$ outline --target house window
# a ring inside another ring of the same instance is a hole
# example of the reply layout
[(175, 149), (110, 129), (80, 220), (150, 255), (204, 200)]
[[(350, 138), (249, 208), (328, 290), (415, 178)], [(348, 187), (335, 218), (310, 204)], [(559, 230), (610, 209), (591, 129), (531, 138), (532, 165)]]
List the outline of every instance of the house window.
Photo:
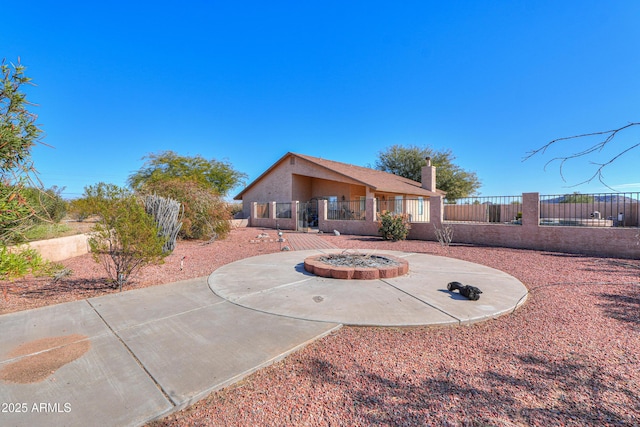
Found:
[(395, 196), (394, 211), (395, 214), (401, 214), (403, 211), (403, 196)]
[(360, 211), (365, 211), (366, 209), (366, 198), (365, 196), (361, 196), (359, 197), (360, 203)]
[(421, 216), (424, 214), (424, 198), (422, 197), (418, 197), (418, 215)]
[(338, 209), (338, 197), (336, 196), (329, 196), (327, 197), (328, 203), (328, 209), (330, 210), (334, 210), (334, 211)]

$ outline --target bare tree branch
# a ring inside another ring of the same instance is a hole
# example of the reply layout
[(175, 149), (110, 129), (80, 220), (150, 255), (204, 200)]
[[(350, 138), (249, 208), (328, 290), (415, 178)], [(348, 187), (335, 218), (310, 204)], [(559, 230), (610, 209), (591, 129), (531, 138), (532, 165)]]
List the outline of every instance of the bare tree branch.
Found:
[[(640, 122), (631, 122), (626, 125), (618, 128), (606, 131), (583, 134), (554, 139), (543, 146), (527, 153), (523, 160), (523, 162), (538, 154), (543, 155), (553, 145), (561, 141), (597, 136), (605, 136), (603, 139), (581, 151), (576, 152), (566, 156), (557, 156), (545, 163), (544, 169), (546, 170), (547, 166), (554, 162), (560, 162), (560, 175), (563, 181), (566, 182), (563, 171), (564, 166), (568, 161), (594, 153), (602, 151), (619, 133), (631, 127), (640, 125)], [(595, 172), (587, 179), (577, 184), (570, 186), (573, 187), (588, 183), (597, 178), (599, 182), (614, 191), (611, 187), (604, 182), (603, 169), (614, 162), (623, 155), (634, 149), (640, 147), (639, 142), (624, 149), (604, 163), (589, 162), (598, 166)]]

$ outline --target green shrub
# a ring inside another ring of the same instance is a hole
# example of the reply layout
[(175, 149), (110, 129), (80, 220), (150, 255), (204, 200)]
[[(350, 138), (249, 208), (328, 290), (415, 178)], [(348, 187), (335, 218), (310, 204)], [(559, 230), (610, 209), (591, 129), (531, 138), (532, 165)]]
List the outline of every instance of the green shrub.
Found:
[(405, 240), (409, 232), (410, 224), (407, 215), (401, 214), (396, 214), (389, 212), (383, 212), (379, 218), (379, 232), (384, 240), (390, 240), (394, 241)]
[(37, 250), (23, 247), (15, 248), (11, 250), (6, 247), (0, 247), (0, 280), (4, 281), (19, 278), (29, 274), (36, 276), (47, 276), (52, 274), (62, 266), (43, 260), (41, 256)]

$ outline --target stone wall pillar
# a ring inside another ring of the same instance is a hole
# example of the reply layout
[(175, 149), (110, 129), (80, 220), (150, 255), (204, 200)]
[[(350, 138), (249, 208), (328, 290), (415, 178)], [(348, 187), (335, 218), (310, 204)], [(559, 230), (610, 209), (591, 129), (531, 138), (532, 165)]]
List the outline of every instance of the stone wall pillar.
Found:
[(440, 227), (444, 219), (443, 217), (444, 211), (444, 204), (443, 197), (438, 195), (439, 196), (430, 196), (429, 201), (430, 216), (429, 219), (430, 223), (436, 227)]
[(539, 193), (523, 193), (522, 198), (522, 227), (531, 227), (535, 228), (539, 227), (540, 210), (539, 197)]
[(368, 198), (365, 202), (365, 220), (368, 221), (373, 221), (373, 222), (377, 221), (376, 208), (376, 199), (374, 198)]

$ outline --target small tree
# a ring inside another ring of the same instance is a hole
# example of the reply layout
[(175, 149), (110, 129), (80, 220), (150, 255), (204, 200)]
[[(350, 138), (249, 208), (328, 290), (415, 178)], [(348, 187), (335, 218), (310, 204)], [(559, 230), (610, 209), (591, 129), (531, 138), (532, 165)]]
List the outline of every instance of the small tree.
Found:
[(166, 241), (165, 237), (161, 236), (153, 218), (145, 212), (144, 207), (138, 198), (128, 191), (112, 184), (100, 183), (94, 186), (86, 187), (84, 197), (91, 213), (97, 215), (99, 219), (92, 231), (89, 242), (94, 260), (104, 266), (109, 277), (121, 291), (123, 283), (130, 277), (146, 265), (161, 263), (168, 253), (162, 251)]
[(144, 190), (145, 186), (159, 184), (176, 179), (197, 183), (203, 187), (211, 190), (220, 195), (224, 196), (233, 188), (244, 181), (248, 175), (235, 170), (230, 163), (213, 159), (208, 160), (199, 155), (193, 157), (181, 156), (171, 150), (162, 152), (149, 154), (145, 157), (146, 161), (142, 168), (129, 177), (128, 184), (135, 190)]

